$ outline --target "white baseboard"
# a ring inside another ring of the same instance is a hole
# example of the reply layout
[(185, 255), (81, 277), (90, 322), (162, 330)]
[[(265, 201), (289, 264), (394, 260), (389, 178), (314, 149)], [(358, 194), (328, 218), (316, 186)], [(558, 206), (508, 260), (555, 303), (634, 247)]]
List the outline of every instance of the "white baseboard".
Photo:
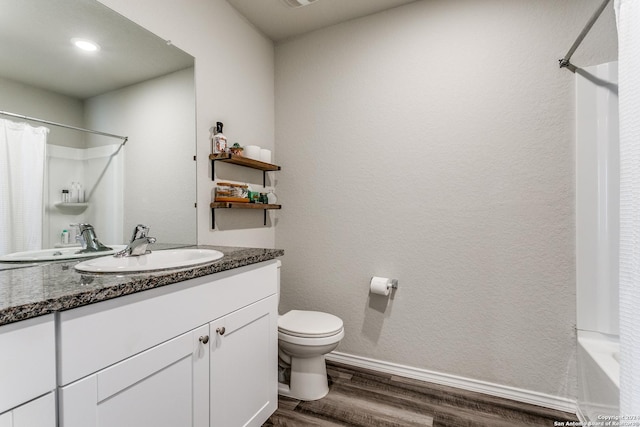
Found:
[(580, 405), (577, 405), (576, 415), (577, 415), (579, 422), (580, 422), (585, 425), (587, 425), (588, 421), (586, 417), (580, 407)]
[(348, 354), (340, 352), (332, 352), (326, 355), (326, 359), (345, 364), (423, 381), (457, 388), (512, 400), (575, 414), (577, 410), (576, 401), (569, 399), (528, 390), (471, 379), (388, 362)]

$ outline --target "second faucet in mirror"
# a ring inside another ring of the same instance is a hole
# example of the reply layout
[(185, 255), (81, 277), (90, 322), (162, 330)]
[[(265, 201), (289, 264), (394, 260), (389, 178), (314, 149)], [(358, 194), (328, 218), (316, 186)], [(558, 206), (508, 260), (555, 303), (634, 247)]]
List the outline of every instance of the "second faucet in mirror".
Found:
[(75, 238), (81, 243), (82, 249), (76, 253), (80, 254), (94, 252), (111, 251), (113, 249), (102, 244), (98, 239), (93, 226), (90, 224), (83, 223), (85, 224), (78, 224), (79, 236)]

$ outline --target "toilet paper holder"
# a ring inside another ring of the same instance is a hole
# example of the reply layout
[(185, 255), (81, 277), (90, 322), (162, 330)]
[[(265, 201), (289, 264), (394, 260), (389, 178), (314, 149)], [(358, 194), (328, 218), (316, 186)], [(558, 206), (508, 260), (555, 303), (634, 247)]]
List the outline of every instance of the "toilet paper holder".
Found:
[[(394, 289), (398, 289), (398, 279), (388, 279), (390, 283), (390, 288)], [(370, 280), (370, 281), (377, 277), (376, 276), (372, 276)]]
[(369, 287), (370, 293), (378, 295), (387, 296), (394, 290), (398, 289), (398, 279), (393, 279), (382, 277), (373, 276), (375, 277), (371, 277)]

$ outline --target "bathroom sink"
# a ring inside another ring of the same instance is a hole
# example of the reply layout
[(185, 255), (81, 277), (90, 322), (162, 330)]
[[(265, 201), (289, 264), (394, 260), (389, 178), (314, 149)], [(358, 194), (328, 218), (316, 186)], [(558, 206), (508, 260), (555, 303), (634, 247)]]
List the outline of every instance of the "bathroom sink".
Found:
[(208, 249), (174, 249), (172, 250), (162, 250), (154, 251), (149, 254), (139, 256), (121, 257), (106, 256), (85, 261), (76, 265), (75, 269), (82, 272), (105, 273), (127, 273), (153, 271), (170, 269), (190, 267), (208, 263), (222, 258), (224, 254), (216, 250)]
[(86, 258), (112, 254), (125, 248), (125, 245), (106, 245), (113, 249), (109, 251), (95, 252), (91, 252), (79, 254), (75, 253), (82, 249), (79, 246), (75, 247), (47, 249), (21, 252), (17, 252), (1, 256), (0, 257), (0, 262), (39, 262)]

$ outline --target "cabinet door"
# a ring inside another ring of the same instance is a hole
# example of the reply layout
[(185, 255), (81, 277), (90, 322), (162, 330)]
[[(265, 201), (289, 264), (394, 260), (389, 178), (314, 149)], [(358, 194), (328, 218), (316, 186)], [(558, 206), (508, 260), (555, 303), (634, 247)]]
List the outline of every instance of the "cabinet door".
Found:
[(0, 427), (56, 427), (55, 399), (54, 392), (51, 392), (26, 404), (20, 406), (12, 410), (0, 415)]
[(208, 341), (208, 326), (207, 325), (182, 335), (62, 388), (60, 394), (61, 427), (138, 427), (142, 426), (167, 427), (183, 426), (206, 427), (208, 422), (209, 349), (202, 341)]
[(0, 327), (0, 413), (6, 412), (47, 393), (53, 391), (56, 387), (55, 331), (53, 315), (46, 315), (6, 325)]
[(211, 395), (211, 426), (222, 427), (261, 426), (277, 408), (277, 295), (273, 295), (210, 323), (211, 341), (210, 349)]

